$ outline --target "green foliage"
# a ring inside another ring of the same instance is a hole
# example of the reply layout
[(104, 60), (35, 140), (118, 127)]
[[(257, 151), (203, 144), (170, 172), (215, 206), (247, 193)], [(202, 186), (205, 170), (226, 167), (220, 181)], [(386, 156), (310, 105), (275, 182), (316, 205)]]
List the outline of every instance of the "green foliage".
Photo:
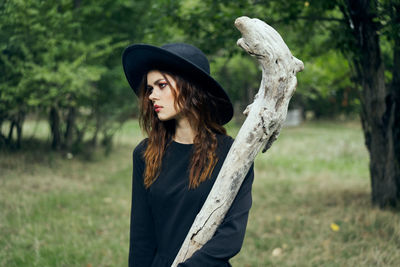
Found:
[[(350, 24), (345, 2), (333, 0), (325, 1), (310, 0), (272, 1), (249, 1), (245, 0), (235, 1), (218, 1), (208, 0), (204, 1), (190, 0), (183, 0), (177, 13), (176, 23), (183, 29), (193, 42), (209, 53), (213, 52), (216, 57), (229, 57), (236, 53), (240, 50), (233, 48), (232, 39), (239, 37), (239, 33), (233, 26), (234, 18), (244, 15), (259, 18), (264, 20), (279, 31), (295, 56), (303, 60), (306, 67), (304, 72), (298, 75), (300, 81), (298, 93), (292, 101), (292, 105), (302, 107), (306, 110), (312, 110), (319, 116), (334, 116), (341, 113), (347, 114), (356, 113), (359, 109), (360, 102), (357, 87), (358, 80), (355, 63), (360, 56), (357, 42)], [(393, 62), (393, 40), (398, 34), (399, 23), (395, 19), (396, 10), (394, 4), (398, 2), (381, 0), (376, 2), (378, 13), (375, 21), (380, 26), (380, 33), (385, 37), (382, 42), (385, 64), (392, 70), (386, 72), (387, 83), (391, 83), (391, 71), (398, 67)], [(331, 51), (339, 51), (345, 57), (348, 64), (346, 64), (344, 58), (336, 55)], [(240, 91), (235, 91), (234, 96), (240, 95)], [(224, 77), (220, 76), (223, 84)]]
[(321, 56), (309, 61), (305, 61), (305, 67), (308, 69), (298, 77), (298, 87), (291, 105), (296, 106), (305, 107), (309, 110), (313, 110), (317, 118), (325, 117), (329, 117), (333, 118), (342, 113), (349, 115), (358, 112), (360, 107), (358, 98), (359, 94), (358, 90), (351, 79), (351, 71), (346, 60), (339, 54), (333, 51), (331, 51)]
[[(252, 102), (255, 93), (258, 89), (259, 81), (261, 78), (261, 71), (254, 59), (246, 55), (238, 54), (231, 57), (217, 57), (213, 63), (212, 61), (211, 67), (214, 71), (215, 77), (227, 91), (230, 97), (232, 102), (236, 103), (245, 104)], [(241, 110), (243, 110), (243, 106), (241, 106)]]
[[(359, 109), (358, 93), (354, 84), (354, 66), (344, 63), (357, 55), (357, 48), (341, 1), (307, 1), (293, 0), (289, 1), (241, 0), (236, 1), (192, 0), (165, 0), (133, 1), (123, 0), (55, 1), (23, 1), (9, 0), (0, 2), (0, 120), (0, 124), (6, 121), (22, 124), (25, 116), (32, 112), (39, 112), (47, 117), (51, 108), (56, 108), (60, 116), (60, 128), (64, 135), (69, 123), (73, 123), (75, 142), (90, 138), (96, 140), (98, 131), (110, 137), (127, 117), (136, 115), (137, 101), (125, 80), (121, 65), (121, 55), (124, 47), (132, 43), (150, 43), (156, 45), (173, 42), (187, 42), (199, 46), (210, 57), (214, 77), (227, 89), (232, 99), (241, 109), (248, 104), (258, 87), (260, 76), (257, 63), (234, 45), (240, 34), (233, 25), (235, 19), (243, 15), (260, 18), (278, 30), (295, 56), (303, 60), (306, 67), (304, 72), (299, 74), (299, 87), (290, 105), (314, 111), (317, 116), (334, 116), (339, 113), (351, 114)], [(382, 0), (377, 2), (379, 12), (376, 23), (380, 25), (381, 42), (383, 57), (386, 67), (386, 82), (390, 84), (395, 66), (393, 59), (393, 44), (398, 35), (398, 24), (394, 19), (392, 1)], [(66, 121), (72, 109), (76, 110), (75, 121)], [(3, 130), (0, 134), (0, 142), (6, 135)], [(332, 51), (340, 51), (346, 59)]]
[(212, 53), (215, 67), (217, 80), (227, 89), (233, 101), (239, 103), (240, 110), (251, 101), (251, 97), (258, 88), (260, 77), (257, 64), (246, 55), (238, 57), (234, 55), (242, 54), (241, 50), (233, 45), (233, 41), (240, 37), (240, 33), (234, 28), (233, 23), (236, 18), (243, 15), (263, 19), (278, 30), (295, 55), (305, 62), (306, 68), (304, 73), (299, 74), (299, 88), (292, 101), (291, 105), (315, 112), (318, 117), (324, 116), (333, 117), (341, 113), (352, 113), (358, 111), (357, 93), (350, 79), (351, 73), (343, 58), (330, 51), (334, 48), (334, 43), (330, 41), (330, 31), (326, 31), (333, 28), (331, 21), (311, 23), (313, 27), (309, 27), (309, 21), (299, 19), (300, 15), (314, 18), (321, 17), (321, 9), (338, 21), (343, 17), (338, 9), (332, 1), (316, 1), (312, 2), (302, 1), (214, 1), (185, 0), (181, 2), (176, 21), (177, 25), (184, 30), (190, 41), (201, 47), (205, 51)]
[[(132, 112), (133, 95), (124, 79), (120, 63), (122, 50), (129, 44), (128, 40), (143, 36), (144, 32), (141, 27), (132, 27), (133, 17), (142, 18), (141, 24), (145, 24), (146, 16), (142, 16), (150, 4), (149, 1), (134, 2), (105, 0), (80, 3), (80, 1), (5, 1), (0, 15), (0, 72), (4, 75), (0, 76), (0, 124), (5, 121), (13, 121), (17, 114), (25, 114), (38, 110), (43, 114), (48, 113), (50, 108), (56, 109), (60, 116), (61, 123), (58, 127), (63, 132), (70, 126), (74, 128), (74, 142), (82, 142), (86, 131), (92, 132), (95, 140), (98, 132), (103, 132), (103, 135), (111, 137), (115, 131)], [(71, 108), (77, 110), (76, 117), (68, 122), (67, 118)]]

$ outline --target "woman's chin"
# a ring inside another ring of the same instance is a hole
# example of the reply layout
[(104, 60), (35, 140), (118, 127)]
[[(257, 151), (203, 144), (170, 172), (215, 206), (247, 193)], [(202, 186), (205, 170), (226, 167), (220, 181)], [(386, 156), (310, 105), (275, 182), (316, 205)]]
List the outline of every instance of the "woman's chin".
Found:
[(174, 113), (172, 112), (168, 114), (160, 112), (156, 114), (158, 115), (157, 116), (160, 121), (167, 121), (174, 120), (178, 120), (182, 117), (180, 113)]
[(162, 116), (158, 115), (158, 119), (161, 121), (168, 121), (174, 119), (173, 117), (164, 116), (160, 115)]

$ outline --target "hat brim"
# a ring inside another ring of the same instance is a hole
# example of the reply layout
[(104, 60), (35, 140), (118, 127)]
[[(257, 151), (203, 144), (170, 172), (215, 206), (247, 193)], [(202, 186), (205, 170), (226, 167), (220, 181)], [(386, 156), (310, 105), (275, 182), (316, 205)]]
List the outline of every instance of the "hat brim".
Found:
[(167, 71), (178, 74), (192, 82), (193, 82), (201, 86), (203, 90), (207, 90), (214, 98), (217, 103), (216, 111), (215, 115), (219, 124), (223, 125), (230, 121), (233, 116), (233, 106), (227, 94), (220, 84), (216, 81), (207, 73), (189, 61), (177, 55), (159, 47), (143, 44), (136, 44), (128, 47), (123, 51), (122, 61), (125, 74), (129, 83), (136, 95), (139, 95), (139, 88), (143, 78), (150, 70), (154, 70)]

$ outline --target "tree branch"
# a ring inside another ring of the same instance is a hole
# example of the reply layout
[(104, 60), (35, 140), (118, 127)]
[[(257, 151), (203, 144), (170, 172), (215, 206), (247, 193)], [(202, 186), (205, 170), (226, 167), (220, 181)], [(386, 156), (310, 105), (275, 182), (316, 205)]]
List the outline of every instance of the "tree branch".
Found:
[(243, 35), (236, 43), (251, 55), (257, 58), (262, 67), (263, 73), (260, 88), (252, 104), (247, 107), (244, 113), (248, 116), (231, 147), (215, 182), (201, 210), (198, 214), (172, 266), (176, 266), (192, 256), (194, 252), (201, 248), (214, 234), (232, 203), (238, 191), (256, 156), (262, 148), (264, 153), (276, 139), (285, 120), (289, 102), (295, 90), (297, 84), (296, 73), (303, 70), (304, 66), (302, 62), (293, 56), (281, 37), (275, 30), (263, 21), (246, 17), (241, 17), (235, 20), (235, 25)]

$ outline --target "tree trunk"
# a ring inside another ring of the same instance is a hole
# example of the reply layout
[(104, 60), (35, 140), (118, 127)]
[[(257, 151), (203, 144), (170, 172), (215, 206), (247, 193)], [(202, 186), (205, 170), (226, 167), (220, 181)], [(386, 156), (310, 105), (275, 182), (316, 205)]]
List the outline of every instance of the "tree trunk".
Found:
[[(400, 35), (397, 33), (394, 38), (393, 64), (393, 77), (391, 89), (392, 103), (394, 111), (393, 118), (394, 121), (392, 129), (392, 134), (394, 142), (395, 166), (396, 170), (395, 171), (397, 186), (397, 203), (399, 203), (400, 197)], [(400, 28), (400, 4), (398, 1), (397, 3), (392, 11), (392, 19), (394, 26), (397, 30)]]
[(176, 266), (190, 257), (196, 251), (202, 247), (214, 234), (232, 203), (244, 179), (256, 156), (262, 148), (264, 153), (276, 139), (285, 120), (289, 103), (297, 84), (296, 73), (303, 69), (303, 63), (294, 57), (278, 33), (271, 27), (262, 21), (245, 17), (240, 17), (235, 22), (235, 26), (241, 31), (243, 38), (238, 39), (238, 45), (257, 58), (263, 69), (261, 85), (253, 103), (247, 107), (244, 113), (247, 117), (228, 153), (215, 182), (201, 210), (198, 214), (172, 265)]
[(19, 110), (16, 120), (16, 124), (15, 124), (17, 132), (17, 140), (16, 145), (17, 149), (19, 149), (21, 148), (22, 138), (22, 129), (25, 117), (25, 116), (24, 112), (20, 111)]
[(390, 92), (385, 84), (384, 70), (379, 43), (379, 37), (377, 33), (378, 27), (375, 21), (377, 14), (377, 9), (375, 1), (365, 0), (347, 0), (347, 14), (350, 20), (350, 27), (353, 31), (358, 49), (358, 53), (354, 58), (353, 62), (357, 72), (359, 82), (362, 88), (361, 97), (361, 104), (362, 108), (361, 119), (365, 138), (365, 142), (370, 155), (370, 168), (372, 195), (372, 202), (382, 207), (389, 206), (395, 206), (399, 198), (399, 161), (394, 148), (398, 145), (399, 139), (394, 139), (398, 130), (394, 130), (395, 124), (398, 123), (395, 111), (397, 107), (394, 96)]
[(8, 135), (7, 140), (8, 141), (6, 141), (8, 145), (11, 145), (12, 143), (12, 138), (13, 132), (15, 125), (15, 121), (14, 118), (11, 122)]
[(4, 145), (8, 144), (7, 143), (7, 139), (5, 135), (1, 131), (3, 123), (3, 119), (0, 119), (0, 148)]
[(99, 113), (96, 108), (95, 117), (95, 127), (93, 135), (91, 142), (92, 147), (95, 147), (97, 145), (98, 135), (101, 129), (101, 117)]
[(70, 149), (72, 144), (73, 138), (73, 129), (75, 128), (76, 112), (76, 108), (74, 107), (70, 107), (68, 112), (66, 124), (66, 128), (64, 136), (64, 145), (66, 149)]
[(61, 139), (60, 120), (58, 108), (53, 106), (50, 110), (49, 120), (52, 136), (52, 148), (56, 150), (60, 149), (61, 145)]

